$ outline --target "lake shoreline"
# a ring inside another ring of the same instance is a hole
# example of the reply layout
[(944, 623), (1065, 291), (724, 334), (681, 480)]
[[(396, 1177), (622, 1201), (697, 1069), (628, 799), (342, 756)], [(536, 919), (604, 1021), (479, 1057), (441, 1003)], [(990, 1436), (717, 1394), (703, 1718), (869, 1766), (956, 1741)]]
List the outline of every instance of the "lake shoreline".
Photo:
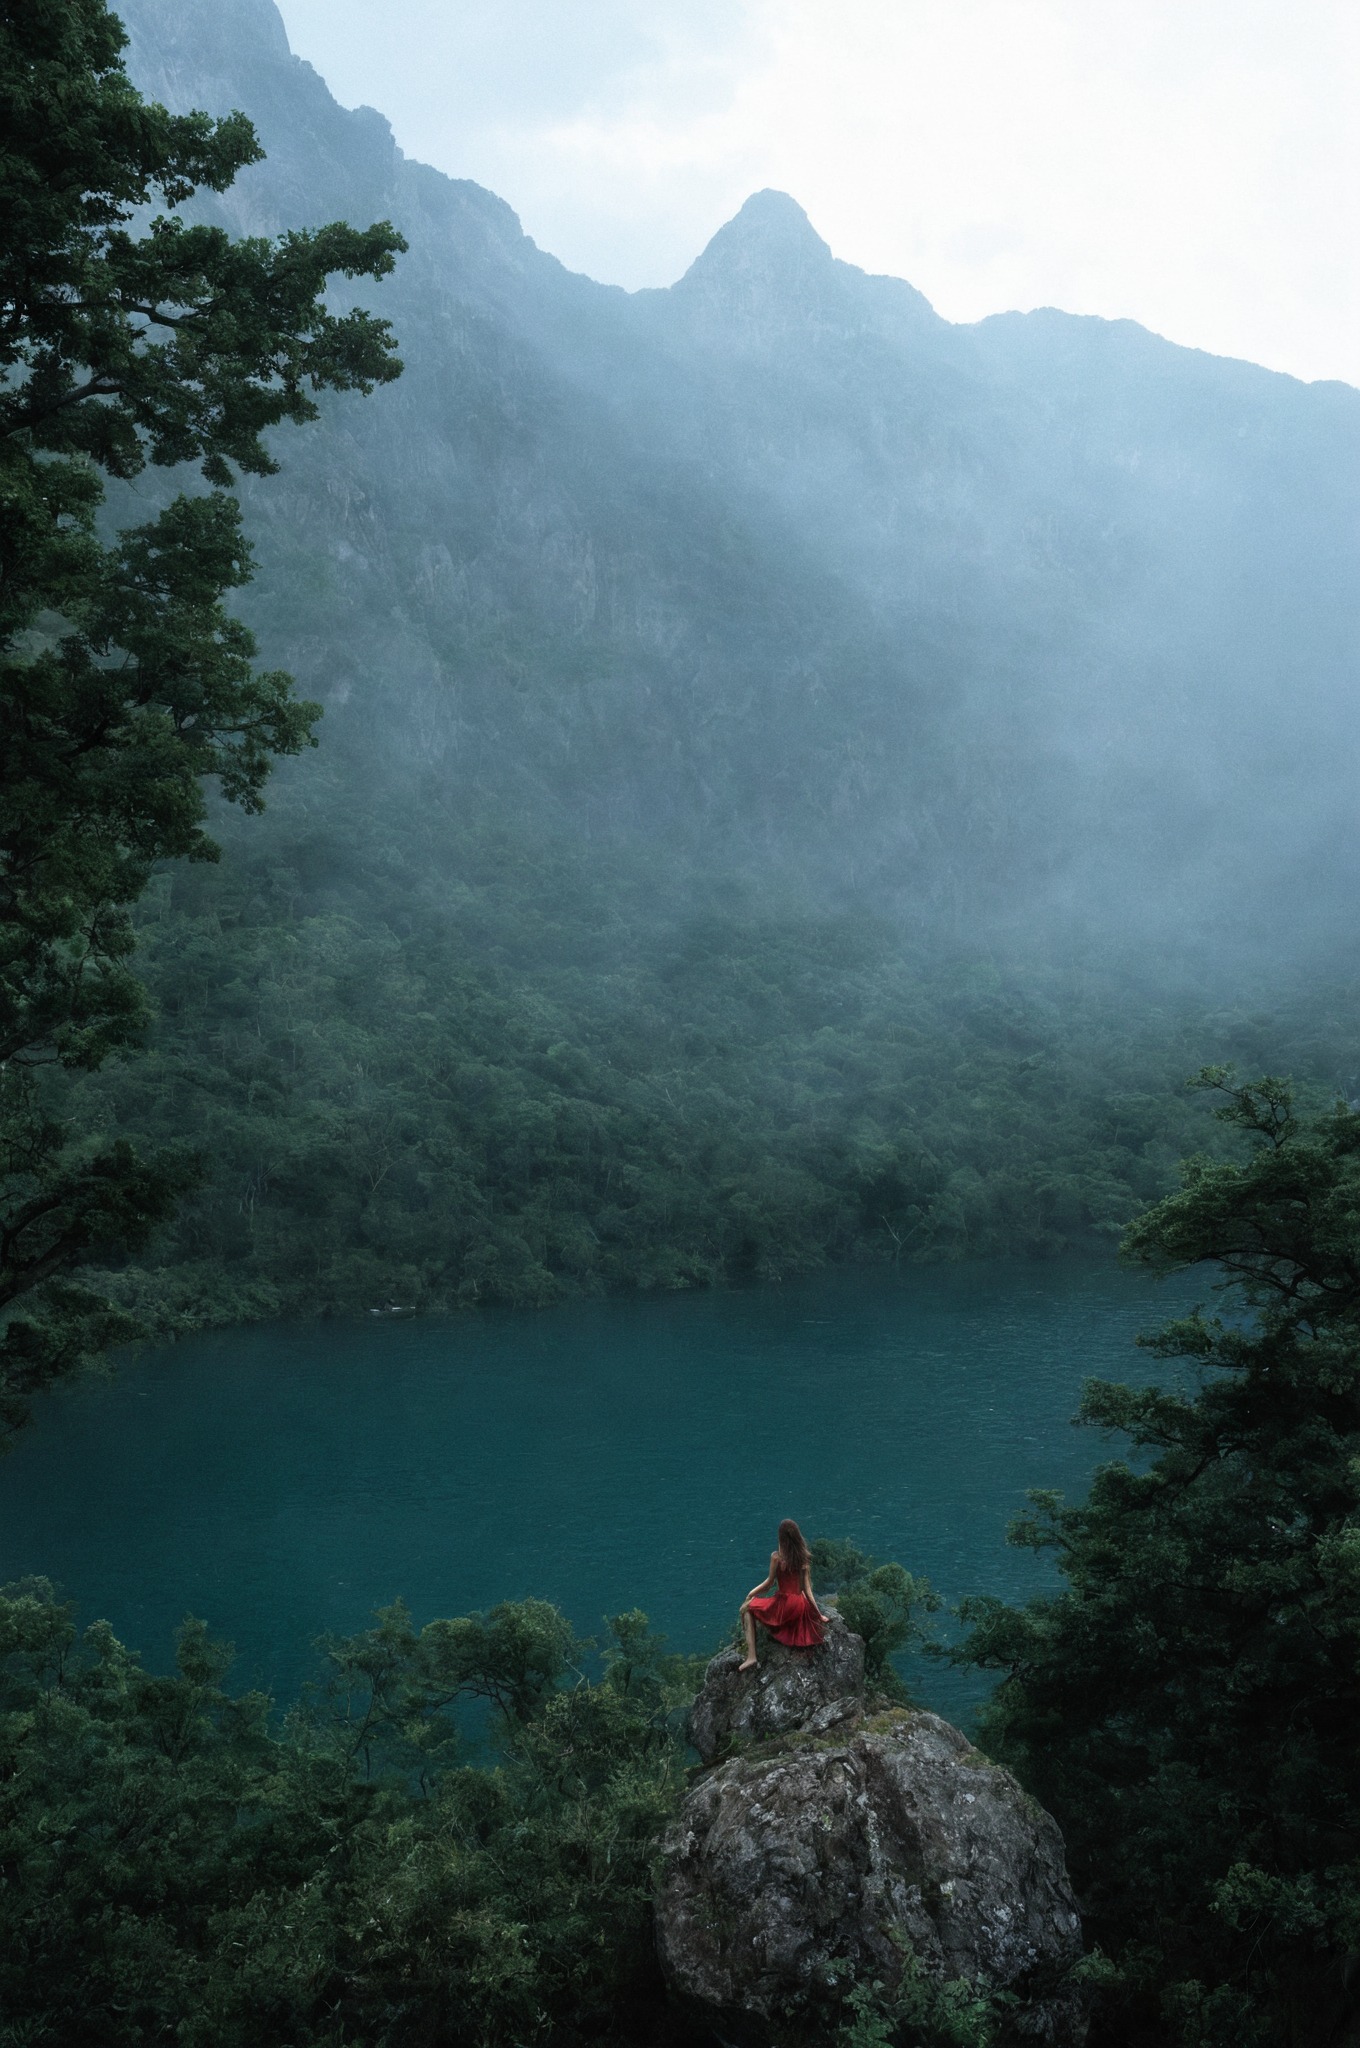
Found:
[[(677, 1648), (698, 1650), (720, 1638), (767, 1556), (774, 1522), (794, 1511), (813, 1535), (844, 1536), (931, 1579), (948, 1602), (977, 1591), (1016, 1599), (1048, 1582), (1032, 1557), (1005, 1545), (1005, 1527), (1030, 1485), (1082, 1489), (1110, 1447), (1069, 1425), (1087, 1375), (1153, 1379), (1155, 1363), (1132, 1340), (1206, 1294), (1203, 1278), (1160, 1283), (1142, 1272), (1072, 1256), (910, 1267), (841, 1267), (771, 1285), (560, 1304), (540, 1310), (248, 1325), (146, 1346), (109, 1378), (48, 1395), (9, 1463), (0, 1499), (0, 1549), (6, 1578), (44, 1572), (158, 1669), (187, 1610), (237, 1645), (240, 1682), (291, 1698), (314, 1666), (306, 1647), (325, 1632), (350, 1633), (398, 1595), (421, 1621), (532, 1595), (558, 1604), (582, 1635), (599, 1635), (602, 1615), (642, 1606)], [(965, 1715), (977, 1686), (934, 1666), (925, 1695), (943, 1711)]]

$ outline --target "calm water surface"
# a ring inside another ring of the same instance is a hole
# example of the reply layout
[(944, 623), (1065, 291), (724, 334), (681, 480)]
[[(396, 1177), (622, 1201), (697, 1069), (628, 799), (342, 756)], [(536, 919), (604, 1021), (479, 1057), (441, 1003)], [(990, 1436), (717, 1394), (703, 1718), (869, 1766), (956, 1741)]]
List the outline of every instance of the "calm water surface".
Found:
[[(779, 1517), (792, 1512), (810, 1533), (845, 1535), (928, 1576), (951, 1602), (973, 1590), (1020, 1597), (1046, 1583), (1044, 1564), (1005, 1545), (1004, 1527), (1033, 1485), (1079, 1494), (1110, 1445), (1069, 1422), (1086, 1375), (1150, 1379), (1155, 1363), (1133, 1349), (1134, 1336), (1207, 1294), (1203, 1278), (1159, 1284), (1111, 1265), (1069, 1262), (841, 1272), (758, 1290), (389, 1323), (263, 1326), (211, 1334), (143, 1355), (114, 1378), (46, 1399), (35, 1427), (0, 1469), (0, 1577), (43, 1572), (159, 1669), (168, 1664), (173, 1627), (190, 1611), (237, 1644), (236, 1680), (287, 1695), (315, 1671), (314, 1637), (363, 1627), (372, 1608), (402, 1594), (420, 1621), (534, 1593), (560, 1604), (586, 1634), (608, 1613), (642, 1606), (678, 1648), (712, 1648), (763, 1568)], [(978, 1695), (977, 1682), (930, 1665), (913, 1675), (927, 1700), (958, 1717)]]

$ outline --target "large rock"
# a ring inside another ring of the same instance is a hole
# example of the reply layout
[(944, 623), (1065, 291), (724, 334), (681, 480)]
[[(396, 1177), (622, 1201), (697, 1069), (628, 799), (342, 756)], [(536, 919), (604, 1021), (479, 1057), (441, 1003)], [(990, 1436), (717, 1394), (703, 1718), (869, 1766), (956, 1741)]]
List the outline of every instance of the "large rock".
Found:
[(762, 1641), (760, 1660), (755, 1672), (740, 1673), (741, 1651), (720, 1652), (709, 1664), (690, 1716), (690, 1740), (705, 1763), (712, 1763), (737, 1748), (819, 1721), (819, 1726), (839, 1717), (834, 1710), (858, 1704), (864, 1688), (864, 1643), (832, 1611), (822, 1644), (814, 1649), (790, 1649), (767, 1637)]
[(656, 1905), (657, 1946), (668, 1983), (728, 2043), (826, 2041), (832, 2008), (852, 1980), (900, 1982), (905, 1951), (930, 1980), (959, 1979), (1016, 1994), (1006, 2040), (1076, 2048), (1086, 2033), (1079, 1999), (1061, 1981), (1081, 1952), (1080, 1924), (1057, 1827), (1008, 1772), (985, 1759), (949, 1724), (929, 1713), (896, 1709), (818, 1734), (807, 1729), (711, 1770), (695, 1785), (662, 1845), (663, 1873)]

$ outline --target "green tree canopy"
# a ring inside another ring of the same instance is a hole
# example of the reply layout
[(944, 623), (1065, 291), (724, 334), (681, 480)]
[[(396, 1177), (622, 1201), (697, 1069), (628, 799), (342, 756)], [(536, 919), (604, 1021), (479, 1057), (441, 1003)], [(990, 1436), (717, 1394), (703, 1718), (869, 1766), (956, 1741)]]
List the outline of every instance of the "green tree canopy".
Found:
[[(609, 1672), (593, 1684), (565, 1667), (574, 1642), (566, 1620), (543, 1601), (514, 1603), (416, 1628), (398, 1604), (358, 1636), (328, 1640), (322, 1682), (280, 1722), (263, 1694), (225, 1689), (232, 1653), (192, 1620), (179, 1631), (174, 1675), (149, 1673), (101, 1622), (78, 1634), (70, 1611), (41, 1579), (0, 1588), (0, 1856), (6, 1893), (0, 1995), (8, 2036), (73, 2048), (173, 2039), (205, 2048), (336, 2048), (359, 2041), (403, 2048), (521, 2048), (521, 2044), (688, 2040), (664, 2007), (650, 1916), (654, 1846), (684, 1787), (676, 1685), (620, 1682), (621, 1665), (652, 1675), (667, 1664), (641, 1616), (619, 1617)], [(492, 1768), (464, 1763), (458, 1708), (491, 1699)]]
[[(315, 419), (320, 390), (368, 390), (400, 373), (388, 324), (359, 309), (337, 316), (324, 302), (330, 277), (384, 276), (404, 242), (387, 223), (243, 240), (175, 212), (200, 188), (220, 193), (262, 153), (245, 116), (174, 115), (141, 99), (122, 70), (123, 29), (101, 0), (29, 0), (0, 14), (0, 713), (0, 1267), (0, 1427), (21, 1421), (30, 1391), (127, 1331), (127, 1321), (65, 1275), (95, 1254), (139, 1247), (193, 1176), (192, 1162), (167, 1151), (143, 1160), (124, 1142), (92, 1148), (67, 1128), (51, 1070), (92, 1067), (135, 1039), (145, 1014), (128, 913), (158, 860), (216, 857), (204, 827), (207, 783), (246, 808), (258, 808), (271, 760), (307, 745), (320, 707), (297, 701), (287, 675), (256, 670), (252, 637), (223, 601), (250, 578), (250, 553), (229, 486), (234, 469), (263, 474), (277, 467), (261, 436), (276, 423)], [(210, 489), (176, 497), (151, 521), (110, 538), (99, 522), (105, 479), (193, 461)]]
[(1245, 1158), (1187, 1163), (1181, 1189), (1145, 1214), (1128, 1234), (1128, 1251), (1149, 1265), (1182, 1268), (1216, 1261), (1240, 1312), (1178, 1321), (1147, 1342), (1160, 1356), (1187, 1361), (1198, 1384), (1182, 1390), (1089, 1384), (1084, 1420), (1128, 1435), (1142, 1457), (1105, 1466), (1080, 1506), (1041, 1495), (1014, 1539), (1054, 1551), (1068, 1587), (1021, 1610), (974, 1600), (969, 1657), (1004, 1674), (988, 1716), (988, 1740), (1061, 1820), (1091, 1931), (1120, 1962), (1123, 2002), (1106, 2019), (1111, 2041), (1180, 2040), (1221, 2048), (1340, 2040), (1357, 2015), (1347, 1961), (1360, 1946), (1360, 1115), (1345, 1105), (1302, 1118), (1282, 1081), (1237, 1087), (1223, 1070), (1205, 1070), (1200, 1083), (1223, 1094), (1219, 1115), (1247, 1138)]

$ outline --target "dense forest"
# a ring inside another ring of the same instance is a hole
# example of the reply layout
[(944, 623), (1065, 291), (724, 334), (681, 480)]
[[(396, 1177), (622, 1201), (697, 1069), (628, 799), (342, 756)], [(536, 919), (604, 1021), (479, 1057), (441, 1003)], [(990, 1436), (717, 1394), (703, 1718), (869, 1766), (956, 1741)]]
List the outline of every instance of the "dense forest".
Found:
[(139, 959), (159, 1012), (150, 1049), (81, 1083), (78, 1114), (89, 1130), (193, 1147), (208, 1171), (147, 1258), (99, 1281), (159, 1329), (279, 1313), (351, 1312), (382, 1304), (541, 1303), (572, 1294), (769, 1279), (835, 1259), (889, 1261), (1112, 1248), (1135, 1210), (1169, 1186), (1178, 1156), (1213, 1137), (1183, 1082), (1213, 1052), (1253, 1068), (1285, 1063), (1326, 1090), (1343, 1079), (1353, 1043), (1345, 988), (1233, 1009), (1191, 991), (1166, 993), (1103, 966), (1084, 974), (909, 947), (886, 919), (735, 903), (731, 885), (706, 909), (666, 915), (667, 876), (446, 823), (442, 859), (458, 861), (457, 892), (403, 891), (419, 852), (390, 819), (343, 840), (325, 816), (310, 834), (260, 849), (253, 824), (232, 835), (223, 866), (162, 876), (138, 912)]
[[(262, 1316), (481, 1304), (767, 1279), (813, 1264), (1090, 1248), (1174, 1270), (1213, 1264), (1237, 1293), (1151, 1341), (1190, 1370), (1173, 1388), (1089, 1387), (1084, 1419), (1132, 1442), (1078, 1505), (1039, 1497), (1015, 1539), (1053, 1554), (1063, 1584), (1022, 1610), (977, 1600), (951, 1654), (995, 1675), (982, 1738), (1062, 1823), (1093, 1946), (1081, 1979), (1109, 2048), (1340, 2048), (1354, 2038), (1357, 1905), (1357, 1167), (1353, 802), (1359, 396), (1193, 355), (1128, 326), (1044, 314), (951, 328), (907, 285), (839, 264), (790, 199), (759, 193), (669, 292), (625, 295), (564, 273), (493, 196), (406, 162), (371, 109), (345, 113), (290, 51), (271, 0), (127, 0), (127, 35), (99, 0), (29, 0), (0, 23), (6, 233), (0, 337), (0, 686), (0, 1426), (18, 1430), (38, 1393), (131, 1336)], [(682, 1794), (695, 1664), (620, 1615), (598, 1660), (537, 1600), (415, 1627), (400, 1606), (325, 1651), (318, 1687), (289, 1710), (228, 1689), (229, 1653), (190, 1622), (168, 1678), (34, 1580), (0, 1594), (0, 2029), (7, 2041), (582, 2044), (688, 2037), (663, 1997), (647, 1920), (656, 1834)], [(995, 2000), (913, 1984), (846, 1986), (823, 2031), (849, 2048), (1000, 2048), (1010, 2022)], [(824, 1540), (817, 1555), (888, 1699), (933, 1596), (901, 1569)]]

